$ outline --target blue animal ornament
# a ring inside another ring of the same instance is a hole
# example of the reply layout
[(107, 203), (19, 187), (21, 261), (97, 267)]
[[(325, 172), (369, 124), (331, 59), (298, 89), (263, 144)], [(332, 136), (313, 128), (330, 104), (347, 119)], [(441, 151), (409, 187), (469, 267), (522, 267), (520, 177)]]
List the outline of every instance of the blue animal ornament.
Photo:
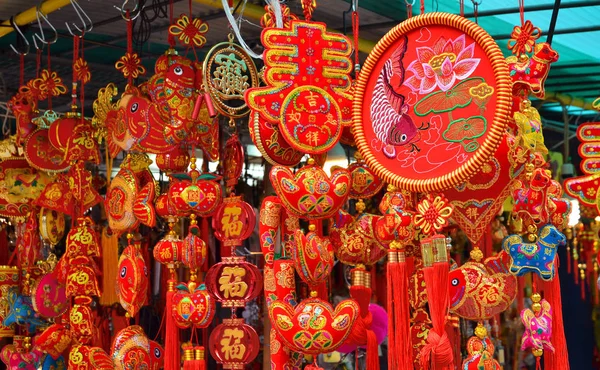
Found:
[(537, 241), (532, 243), (525, 242), (520, 235), (510, 235), (503, 240), (503, 249), (507, 252), (510, 257), (509, 269), (511, 273), (517, 276), (521, 276), (529, 272), (535, 272), (545, 281), (553, 280), (555, 271), (554, 266), (558, 246), (566, 245), (566, 237), (554, 226), (549, 224), (542, 227), (539, 231)]
[(15, 324), (26, 326), (30, 334), (35, 333), (38, 327), (47, 326), (46, 322), (38, 317), (34, 311), (30, 297), (24, 296), (19, 294), (16, 289), (11, 289), (7, 295), (7, 299), (9, 306), (9, 311), (3, 322), (3, 326), (9, 326)]
[(63, 356), (59, 356), (57, 359), (53, 359), (51, 356), (46, 354), (43, 358), (42, 364), (41, 365), (41, 369), (44, 370), (66, 370), (67, 368), (65, 360)]

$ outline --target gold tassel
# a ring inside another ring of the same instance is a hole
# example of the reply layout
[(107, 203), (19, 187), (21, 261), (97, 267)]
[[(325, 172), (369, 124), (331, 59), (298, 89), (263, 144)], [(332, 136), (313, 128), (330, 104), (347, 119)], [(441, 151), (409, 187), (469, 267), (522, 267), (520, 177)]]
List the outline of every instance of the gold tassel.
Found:
[(116, 293), (115, 286), (117, 285), (118, 269), (119, 256), (118, 253), (118, 234), (108, 235), (108, 229), (106, 226), (102, 231), (101, 241), (102, 253), (102, 282), (103, 292), (99, 299), (101, 305), (110, 306), (120, 301)]

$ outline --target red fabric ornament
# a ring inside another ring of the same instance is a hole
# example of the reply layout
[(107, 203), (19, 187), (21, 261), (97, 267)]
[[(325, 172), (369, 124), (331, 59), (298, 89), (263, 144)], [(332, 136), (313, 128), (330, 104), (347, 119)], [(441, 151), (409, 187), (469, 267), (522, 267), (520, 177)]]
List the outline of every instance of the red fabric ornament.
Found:
[(80, 217), (86, 211), (103, 200), (103, 199), (99, 194), (97, 189), (93, 187), (92, 183), (93, 177), (89, 171), (85, 167), (85, 162), (81, 161), (77, 161), (74, 165), (72, 165), (68, 173), (68, 181), (74, 197), (77, 202), (78, 208), (75, 210)]
[(24, 153), (27, 160), (31, 166), (37, 169), (51, 173), (66, 171), (69, 167), (69, 162), (65, 160), (63, 152), (51, 145), (49, 138), (49, 130), (45, 129), (38, 129), (26, 137)]
[(102, 349), (98, 347), (92, 347), (85, 345), (78, 345), (73, 346), (69, 354), (68, 369), (73, 370), (87, 370), (91, 368), (103, 370), (114, 370), (115, 368), (111, 357)]
[(70, 136), (75, 131), (75, 127), (79, 125), (80, 121), (81, 120), (76, 117), (66, 116), (68, 117), (63, 117), (56, 120), (51, 124), (48, 133), (48, 139), (51, 145), (58, 150), (62, 152), (66, 150)]
[(296, 230), (293, 252), (293, 260), (295, 264), (296, 270), (301, 279), (313, 288), (324, 282), (329, 278), (334, 265), (334, 259), (333, 248), (328, 238), (320, 237), (315, 231), (316, 227), (310, 224), (309, 231), (306, 236), (302, 230)]
[(206, 290), (196, 289), (190, 292), (186, 286), (184, 289), (180, 289), (173, 297), (173, 307), (172, 314), (178, 328), (185, 329), (190, 327), (199, 328), (205, 328), (211, 323), (216, 311), (215, 300)]
[(65, 156), (64, 158), (67, 163), (74, 161), (85, 161), (97, 164), (100, 164), (100, 153), (97, 141), (96, 140), (93, 135), (94, 130), (93, 129), (90, 121), (85, 120), (77, 124), (72, 132), (71, 132), (65, 148)]
[(300, 163), (304, 153), (293, 148), (281, 135), (278, 125), (267, 120), (261, 117), (260, 113), (254, 111), (250, 111), (249, 127), (250, 135), (257, 148), (263, 156), (270, 164), (294, 167)]
[(178, 180), (172, 181), (168, 194), (170, 203), (180, 216), (187, 216), (192, 211), (203, 218), (213, 214), (221, 202), (222, 196), (222, 190), (218, 182), (221, 177), (210, 174), (201, 174), (195, 182), (189, 176), (185, 175), (178, 176)]
[(459, 316), (470, 320), (479, 321), (489, 319), (508, 309), (516, 297), (518, 284), (516, 277), (509, 272), (501, 257), (490, 257), (483, 263), (471, 261), (451, 271), (449, 275), (450, 283), (449, 289), (450, 311)]
[(189, 233), (183, 241), (181, 259), (183, 264), (191, 270), (196, 270), (202, 267), (206, 261), (207, 253), (207, 247), (205, 242), (200, 235), (200, 229), (194, 217), (189, 228)]
[(351, 180), (349, 172), (345, 169), (339, 168), (332, 170), (331, 177), (326, 174), (322, 168), (316, 166), (309, 159), (309, 163), (294, 174), (288, 168), (280, 166), (274, 166), (270, 173), (271, 182), (287, 211), (294, 216), (312, 219), (322, 219), (331, 217), (346, 201), (349, 195), (351, 186)]
[(70, 331), (74, 339), (79, 343), (87, 345), (91, 344), (95, 335), (97, 334), (97, 329), (94, 325), (92, 310), (88, 305), (76, 304), (72, 306), (69, 314), (70, 320), (69, 319)]
[(56, 211), (70, 216), (74, 216), (75, 206), (75, 201), (73, 194), (70, 190), (68, 181), (65, 175), (58, 175), (53, 182), (49, 183), (44, 189), (40, 196), (35, 200), (35, 204), (40, 207)]
[(600, 212), (599, 190), (600, 186), (600, 176), (596, 149), (600, 148), (600, 123), (596, 122), (590, 122), (579, 126), (577, 132), (578, 139), (581, 143), (579, 147), (579, 153), (583, 160), (580, 166), (584, 175), (572, 178), (566, 179), (564, 183), (564, 188), (567, 194), (579, 200), (583, 205), (594, 207), (599, 214)]
[(513, 83), (513, 89), (518, 90), (526, 90), (538, 98), (543, 99), (545, 95), (545, 89), (544, 85), (550, 70), (550, 65), (558, 60), (560, 54), (551, 48), (550, 44), (546, 43), (536, 43), (534, 49), (534, 53), (532, 57), (525, 55), (519, 57), (513, 56), (506, 58), (509, 68)]
[(9, 100), (8, 107), (12, 112), (16, 119), (17, 133), (17, 145), (21, 145), (25, 138), (35, 130), (35, 126), (32, 122), (32, 120), (35, 116), (37, 109), (37, 101), (35, 100), (33, 95), (27, 88), (21, 87), (18, 93)]
[(366, 199), (374, 196), (382, 190), (384, 183), (376, 174), (372, 169), (367, 166), (365, 162), (359, 161), (350, 164), (347, 169), (350, 173), (352, 180), (352, 184), (349, 197), (352, 199)]
[(260, 272), (256, 266), (245, 261), (243, 257), (224, 257), (221, 262), (214, 265), (210, 268), (206, 274), (205, 279), (206, 288), (211, 295), (225, 307), (244, 307), (250, 301), (255, 298), (260, 294), (262, 284)]
[(443, 13), (431, 13), (418, 18), (412, 18), (398, 25), (381, 39), (363, 67), (356, 83), (353, 110), (353, 131), (360, 154), (382, 179), (395, 185), (413, 191), (442, 191), (469, 179), (493, 153), (504, 134), (510, 109), (511, 83), (505, 61), (495, 41), (478, 25), (460, 16)]
[(223, 159), (222, 157), (224, 171), (224, 175), (223, 175), (226, 187), (234, 187), (237, 183), (239, 178), (241, 177), (244, 163), (244, 152), (243, 147), (238, 137), (237, 133), (235, 133), (226, 141)]
[(212, 330), (209, 340), (209, 347), (211, 354), (216, 361), (223, 366), (224, 369), (239, 369), (252, 362), (256, 357), (259, 351), (259, 339), (254, 328), (244, 323), (244, 319), (223, 319), (222, 323)]
[[(261, 118), (273, 123), (279, 123), (279, 129), (287, 142), (297, 150), (312, 154), (320, 154), (328, 151), (337, 143), (341, 135), (343, 126), (347, 126), (351, 123), (350, 110), (352, 96), (350, 92), (351, 82), (349, 75), (352, 69), (352, 63), (349, 57), (352, 51), (351, 43), (345, 36), (327, 31), (324, 23), (294, 21), (288, 29), (271, 28), (264, 31), (262, 35), (262, 42), (265, 47), (264, 56), (266, 69), (264, 74), (267, 86), (251, 89), (246, 92), (246, 100), (250, 108), (260, 113)], [(299, 73), (290, 73), (290, 64)], [(295, 48), (293, 53), (286, 52), (291, 45)], [(284, 62), (280, 55), (290, 56)]]
[(188, 152), (183, 146), (179, 146), (169, 152), (163, 152), (156, 155), (156, 160), (155, 160), (157, 167), (163, 172), (168, 173), (180, 173), (185, 172), (189, 164), (190, 157)]
[(269, 308), (269, 316), (274, 329), (288, 348), (298, 352), (316, 355), (331, 352), (343, 344), (353, 328), (355, 321), (360, 313), (359, 307), (354, 300), (346, 300), (339, 303), (334, 310), (329, 303), (317, 298), (310, 298), (302, 301), (295, 307), (283, 302), (277, 301), (273, 302)]
[(360, 214), (355, 217), (344, 211), (340, 210), (334, 219), (330, 232), (330, 239), (338, 259), (345, 264), (354, 265), (362, 264), (366, 265), (370, 265), (374, 264), (387, 254), (387, 247), (379, 241), (376, 235), (376, 225), (383, 217), (365, 213)]
[(64, 325), (60, 324), (52, 324), (36, 337), (35, 342), (35, 346), (37, 347), (42, 351), (47, 353), (54, 359), (56, 359), (64, 353), (71, 344), (71, 335)]
[(137, 325), (133, 325), (125, 328), (116, 334), (111, 346), (111, 355), (113, 359), (114, 368), (118, 370), (137, 369), (135, 368), (148, 369), (151, 363), (150, 342), (146, 335), (141, 327)]
[(18, 267), (8, 266), (0, 266), (0, 338), (11, 337), (15, 334), (15, 325), (5, 326), (2, 324), (4, 320), (9, 313), (10, 309), (10, 305), (7, 299), (10, 291), (14, 289), (18, 289), (20, 277), (20, 272)]
[(48, 273), (39, 278), (33, 286), (32, 291), (32, 304), (35, 311), (44, 318), (54, 318), (63, 314), (67, 311), (69, 303), (66, 296), (65, 285), (59, 281), (54, 274)]
[(147, 293), (149, 282), (149, 276), (147, 268), (140, 249), (140, 243), (136, 242), (127, 246), (123, 251), (119, 259), (117, 284), (116, 288), (116, 292), (118, 296), (122, 307), (129, 313), (130, 317), (135, 317), (141, 307), (146, 303)]
[(46, 186), (52, 181), (45, 173), (36, 171), (35, 169), (31, 168), (25, 158), (19, 157), (4, 158), (0, 160), (0, 216), (7, 217), (12, 217), (24, 219), (32, 210), (31, 206), (34, 200), (38, 198)]

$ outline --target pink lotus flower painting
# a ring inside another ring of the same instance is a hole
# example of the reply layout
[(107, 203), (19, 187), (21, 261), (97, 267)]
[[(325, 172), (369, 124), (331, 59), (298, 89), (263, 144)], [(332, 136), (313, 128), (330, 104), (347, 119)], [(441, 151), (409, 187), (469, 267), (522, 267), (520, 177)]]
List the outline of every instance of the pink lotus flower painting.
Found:
[(438, 87), (442, 91), (447, 91), (451, 89), (456, 82), (468, 78), (475, 70), (480, 62), (480, 58), (474, 58), (474, 42), (466, 47), (465, 35), (461, 35), (454, 40), (442, 37), (436, 41), (433, 47), (424, 46), (416, 49), (418, 58), (408, 66), (407, 70), (415, 74), (406, 79), (405, 85), (409, 86), (412, 90), (421, 94), (427, 94), (433, 91)]

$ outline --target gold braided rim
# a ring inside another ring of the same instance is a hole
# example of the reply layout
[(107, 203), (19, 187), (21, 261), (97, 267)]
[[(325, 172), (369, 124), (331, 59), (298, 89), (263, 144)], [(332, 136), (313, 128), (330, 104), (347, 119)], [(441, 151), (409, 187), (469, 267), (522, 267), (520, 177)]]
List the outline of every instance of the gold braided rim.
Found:
[[(508, 121), (512, 96), (511, 81), (507, 65), (500, 49), (494, 40), (485, 30), (475, 23), (461, 16), (447, 13), (436, 12), (412, 17), (399, 24), (386, 34), (375, 46), (367, 58), (361, 70), (355, 89), (353, 104), (353, 126), (355, 139), (358, 150), (370, 167), (384, 180), (398, 187), (414, 192), (427, 192), (442, 191), (458, 185), (472, 177), (489, 158), (493, 156), (504, 134)], [(444, 175), (427, 179), (412, 179), (401, 176), (380, 163), (371, 152), (363, 127), (363, 102), (366, 86), (370, 79), (378, 76), (371, 76), (374, 68), (381, 57), (398, 39), (402, 35), (421, 27), (430, 25), (442, 25), (457, 29), (469, 35), (484, 51), (491, 64), (495, 76), (497, 100), (493, 122), (488, 131), (488, 135), (479, 149), (463, 164), (458, 168)]]

